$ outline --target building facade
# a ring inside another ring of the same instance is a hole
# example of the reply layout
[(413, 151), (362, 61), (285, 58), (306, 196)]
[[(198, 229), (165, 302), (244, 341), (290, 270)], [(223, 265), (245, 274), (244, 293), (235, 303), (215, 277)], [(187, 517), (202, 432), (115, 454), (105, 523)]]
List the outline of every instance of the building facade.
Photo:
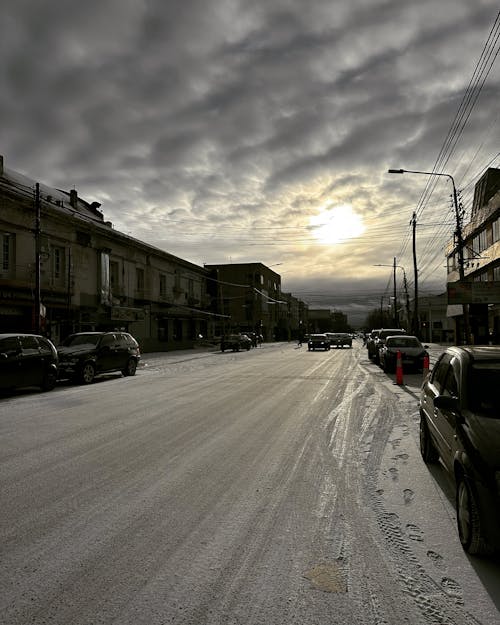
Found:
[(203, 268), (171, 255), (113, 229), (112, 224), (105, 221), (99, 203), (89, 203), (79, 198), (76, 190), (66, 192), (40, 185), (6, 168), (1, 157), (0, 162), (0, 332), (17, 331), (41, 331), (58, 343), (71, 332), (120, 328), (130, 331), (139, 340), (143, 351), (162, 350), (192, 346), (199, 336), (213, 336), (214, 327), (206, 281), (207, 271)]
[(304, 313), (305, 305), (290, 294), (281, 292), (281, 276), (270, 268), (260, 262), (227, 264), (205, 265), (205, 269), (209, 272), (208, 287), (217, 317), (216, 326), (216, 333), (220, 335), (231, 332), (254, 332), (263, 336), (264, 341), (279, 340), (289, 340), (298, 336), (301, 317)]
[(310, 333), (339, 332), (346, 332), (350, 331), (347, 316), (340, 311), (327, 309), (309, 309), (307, 332)]
[(468, 305), (469, 323), (472, 341), (477, 344), (500, 343), (500, 169), (489, 168), (475, 187), (471, 220), (462, 230), (465, 285), (458, 285), (460, 276), (459, 255), (456, 241), (450, 242), (447, 248), (447, 275), (449, 302), (448, 314), (454, 317), (457, 328), (457, 340), (461, 337), (465, 343), (462, 301)]
[(455, 344), (455, 325), (452, 318), (447, 315), (448, 311), (448, 297), (446, 292), (442, 294), (434, 296), (424, 296), (419, 298), (420, 337), (423, 343), (440, 343)]

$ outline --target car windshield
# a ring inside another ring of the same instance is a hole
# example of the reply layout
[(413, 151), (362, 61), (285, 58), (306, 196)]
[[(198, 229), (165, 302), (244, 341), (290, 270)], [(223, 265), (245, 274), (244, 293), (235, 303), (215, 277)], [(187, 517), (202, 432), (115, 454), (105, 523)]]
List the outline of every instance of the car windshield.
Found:
[(383, 339), (393, 335), (402, 335), (406, 334), (406, 330), (391, 329), (393, 330), (385, 330), (380, 332), (378, 336), (378, 338)]
[(71, 347), (81, 345), (97, 345), (102, 335), (96, 334), (77, 334), (79, 335), (68, 336), (61, 344), (66, 347)]
[(482, 416), (500, 419), (500, 393), (497, 391), (500, 386), (500, 363), (478, 364), (473, 365), (470, 375), (469, 388), (473, 390), (470, 400), (470, 406), (473, 411)]
[(409, 338), (387, 338), (387, 347), (396, 347), (417, 348), (422, 346), (417, 338), (407, 337)]

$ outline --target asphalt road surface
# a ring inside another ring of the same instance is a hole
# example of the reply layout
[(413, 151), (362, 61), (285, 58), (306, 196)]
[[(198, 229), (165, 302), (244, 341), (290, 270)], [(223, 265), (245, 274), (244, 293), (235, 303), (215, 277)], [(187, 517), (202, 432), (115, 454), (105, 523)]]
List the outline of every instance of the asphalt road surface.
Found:
[(23, 391), (0, 399), (0, 539), (0, 622), (4, 625), (97, 625), (221, 624), (492, 625), (499, 623), (500, 562), (465, 557), (456, 536), (452, 489), (442, 468), (428, 469), (419, 457), (417, 396), (421, 375), (407, 376), (402, 388), (369, 361), (359, 342), (351, 349), (309, 352), (292, 344), (270, 345), (240, 353), (191, 353), (144, 356), (144, 363), (133, 379), (111, 374), (87, 387), (64, 384), (49, 393)]

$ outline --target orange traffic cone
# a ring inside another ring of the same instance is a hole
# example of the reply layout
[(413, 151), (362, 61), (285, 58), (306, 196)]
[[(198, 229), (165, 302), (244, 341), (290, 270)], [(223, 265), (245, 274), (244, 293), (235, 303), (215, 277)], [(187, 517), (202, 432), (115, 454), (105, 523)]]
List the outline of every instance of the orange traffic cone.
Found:
[(402, 356), (400, 351), (397, 352), (396, 367), (396, 384), (401, 385), (403, 385), (403, 371), (402, 360)]
[(429, 356), (427, 353), (424, 357), (423, 362), (423, 379), (425, 380), (427, 377), (429, 373)]

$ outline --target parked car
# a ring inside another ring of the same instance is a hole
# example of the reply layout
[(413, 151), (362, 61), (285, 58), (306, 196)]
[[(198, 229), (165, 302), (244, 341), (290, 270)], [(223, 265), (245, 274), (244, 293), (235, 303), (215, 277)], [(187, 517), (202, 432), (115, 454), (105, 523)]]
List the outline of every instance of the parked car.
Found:
[(330, 341), (326, 334), (310, 334), (308, 341), (308, 351), (319, 349), (330, 350)]
[(471, 554), (487, 553), (500, 545), (500, 348), (496, 346), (472, 347), (449, 347), (442, 353), (422, 387), (420, 401), (420, 450), (425, 463), (436, 462), (439, 457), (454, 479), (456, 487), (456, 512), (459, 538), (464, 549)]
[(343, 348), (345, 346), (352, 347), (352, 336), (347, 333), (326, 333), (327, 337), (329, 338), (331, 347), (339, 348)]
[(73, 334), (67, 337), (58, 349), (59, 361), (59, 379), (68, 378), (84, 384), (89, 384), (93, 382), (96, 375), (108, 372), (121, 371), (124, 376), (134, 376), (141, 357), (139, 343), (127, 332), (84, 332)]
[(0, 389), (5, 390), (35, 386), (45, 391), (52, 390), (56, 384), (58, 367), (58, 357), (56, 349), (50, 340), (40, 335), (10, 333), (8, 334), (0, 334)]
[(223, 336), (221, 340), (221, 351), (223, 352), (230, 349), (233, 351), (239, 351), (242, 349), (250, 350), (252, 346), (252, 340), (246, 334), (236, 333)]
[(379, 363), (379, 354), (380, 350), (384, 345), (387, 337), (392, 336), (398, 336), (407, 335), (406, 330), (398, 328), (394, 328), (390, 329), (382, 328), (378, 333), (374, 340), (374, 345), (372, 349), (372, 358), (374, 362)]
[(404, 370), (411, 370), (423, 371), (424, 358), (429, 356), (427, 351), (428, 345), (424, 346), (416, 336), (408, 335), (401, 335), (399, 336), (390, 336), (386, 338), (385, 343), (379, 350), (379, 363), (383, 370), (388, 372), (395, 371), (396, 367), (398, 351), (401, 353), (402, 366)]

